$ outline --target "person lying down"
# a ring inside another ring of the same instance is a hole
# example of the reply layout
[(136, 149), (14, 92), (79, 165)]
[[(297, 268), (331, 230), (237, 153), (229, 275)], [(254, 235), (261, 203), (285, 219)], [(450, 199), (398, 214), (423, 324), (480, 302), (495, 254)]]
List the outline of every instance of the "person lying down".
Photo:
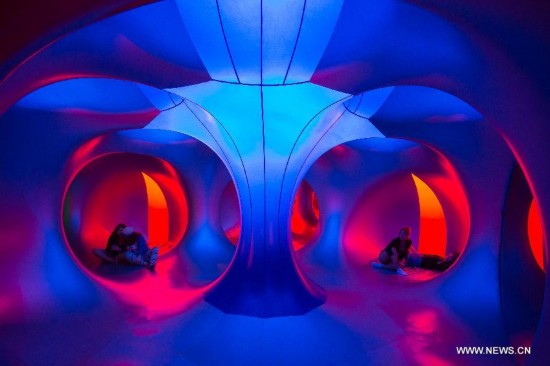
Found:
[(135, 265), (144, 266), (150, 269), (154, 269), (159, 255), (159, 247), (149, 248), (145, 238), (141, 233), (137, 232), (131, 227), (124, 224), (118, 224), (108, 239), (105, 251), (98, 250), (94, 251), (94, 254), (107, 261), (117, 263), (121, 262)]
[(379, 262), (372, 262), (372, 266), (376, 268), (381, 268), (396, 271), (398, 274), (405, 275), (409, 274), (403, 268), (410, 267), (423, 268), (438, 271), (443, 271), (450, 267), (458, 257), (459, 253), (455, 252), (448, 255), (444, 258), (438, 255), (426, 254), (420, 254), (414, 248), (410, 239), (411, 231), (411, 227), (404, 227), (400, 229), (399, 236), (391, 241), (380, 253), (378, 258)]

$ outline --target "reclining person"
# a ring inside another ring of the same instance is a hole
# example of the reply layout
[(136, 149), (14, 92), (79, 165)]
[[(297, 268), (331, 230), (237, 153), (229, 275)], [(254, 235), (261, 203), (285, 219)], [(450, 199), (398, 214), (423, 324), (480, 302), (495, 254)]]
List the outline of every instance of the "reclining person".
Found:
[(446, 258), (437, 255), (427, 254), (421, 254), (416, 251), (412, 245), (410, 237), (411, 231), (411, 227), (404, 227), (400, 229), (399, 237), (394, 239), (380, 252), (379, 257), (380, 264), (372, 263), (376, 267), (381, 267), (396, 271), (398, 274), (407, 275), (403, 268), (408, 266), (429, 269), (439, 271), (443, 271), (450, 267), (458, 257), (459, 253), (457, 252), (449, 254)]
[(459, 256), (458, 252), (451, 253), (444, 258), (438, 255), (428, 254), (421, 254), (413, 250), (409, 255), (407, 262), (407, 266), (428, 269), (438, 271), (443, 271), (449, 268)]
[(126, 224), (118, 224), (110, 235), (108, 239), (106, 247), (105, 252), (108, 257), (112, 258), (113, 261), (116, 261), (119, 256), (124, 253), (125, 247), (124, 240), (122, 234), (123, 229), (126, 228)]
[(127, 226), (121, 232), (126, 249), (123, 254), (125, 260), (130, 263), (139, 265), (143, 265), (151, 269), (155, 267), (158, 257), (159, 248), (156, 247), (149, 249), (145, 238), (141, 233), (137, 232), (131, 227)]

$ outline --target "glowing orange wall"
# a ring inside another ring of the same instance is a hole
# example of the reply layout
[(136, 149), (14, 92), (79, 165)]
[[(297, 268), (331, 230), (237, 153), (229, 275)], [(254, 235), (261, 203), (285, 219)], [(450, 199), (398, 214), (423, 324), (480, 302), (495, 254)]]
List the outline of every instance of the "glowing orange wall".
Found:
[(436, 254), (445, 257), (446, 253), (447, 235), (447, 229), (445, 217), (442, 207), (437, 197), (430, 187), (422, 180), (413, 174), (412, 175), (418, 194), (420, 213), (419, 240), (418, 249), (420, 253), (429, 254)]
[(142, 174), (146, 188), (148, 205), (148, 239), (150, 247), (164, 245), (168, 243), (169, 237), (169, 214), (166, 199), (159, 185), (148, 175), (142, 172)]

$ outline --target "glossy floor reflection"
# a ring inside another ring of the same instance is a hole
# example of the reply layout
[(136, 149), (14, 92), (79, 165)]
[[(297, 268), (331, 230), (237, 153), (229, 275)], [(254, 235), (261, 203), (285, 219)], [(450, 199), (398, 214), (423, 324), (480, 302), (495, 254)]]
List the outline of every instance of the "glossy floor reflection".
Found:
[[(472, 303), (470, 308), (453, 308), (446, 300), (439, 277), (423, 282), (415, 282), (414, 278), (427, 273), (411, 273), (410, 277), (392, 275), (366, 268), (331, 273), (311, 265), (308, 269), (310, 274), (328, 290), (328, 299), (324, 305), (303, 316), (264, 319), (225, 314), (203, 301), (200, 288), (187, 292), (188, 310), (179, 314), (154, 317), (139, 311), (131, 304), (124, 304), (103, 289), (96, 287), (98, 301), (44, 312), (36, 312), (33, 317), (14, 324), (4, 324), (0, 329), (0, 354), (4, 355), (0, 363), (12, 365), (211, 365), (363, 365), (369, 364), (430, 365), (469, 365), (473, 364), (498, 365), (516, 364), (517, 360), (509, 356), (466, 356), (457, 354), (456, 346), (489, 346), (506, 344), (497, 316), (464, 317), (464, 313), (473, 311), (477, 305)], [(142, 270), (143, 282), (168, 269), (171, 264), (166, 260), (160, 262), (157, 274)], [(143, 287), (143, 297), (159, 298), (162, 288)], [(137, 270), (128, 275), (139, 275)]]

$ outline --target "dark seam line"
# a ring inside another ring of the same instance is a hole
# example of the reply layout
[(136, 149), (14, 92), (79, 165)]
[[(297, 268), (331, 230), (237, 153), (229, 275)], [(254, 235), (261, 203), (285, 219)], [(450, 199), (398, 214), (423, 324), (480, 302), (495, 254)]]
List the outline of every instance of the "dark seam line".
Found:
[(361, 93), (360, 99), (359, 102), (356, 107), (354, 112), (352, 113), (356, 113), (360, 106), (361, 105), (364, 94), (365, 93)]
[(233, 168), (231, 162), (228, 158), (224, 150), (219, 143), (212, 133), (201, 120), (187, 104), (188, 103), (184, 103), (189, 110), (208, 133), (217, 145), (218, 147), (222, 153), (228, 164), (230, 169), (233, 170)]
[(211, 79), (211, 81), (213, 81), (223, 83), (236, 85), (253, 86), (266, 86), (268, 87), (285, 86), (299, 85), (303, 84), (312, 83), (309, 81), (304, 81), (291, 83), (283, 84), (266, 84), (244, 83), (240, 83), (215, 79)]
[(264, 206), (264, 253), (265, 253), (267, 226), (266, 228), (267, 220), (267, 200), (266, 177), (266, 148), (265, 129), (264, 106), (264, 102), (263, 87), (260, 87), (261, 97), (261, 106), (262, 112), (261, 116), (262, 120), (262, 137), (263, 159), (263, 170), (264, 190), (263, 194)]
[(298, 141), (303, 134), (307, 128), (312, 122), (314, 120), (322, 113), (326, 110), (340, 102), (342, 102), (351, 97), (347, 96), (332, 103), (326, 106), (314, 115), (307, 123), (302, 129), (295, 141), (290, 152), (284, 168), (283, 175), (281, 182), (281, 186), (279, 196), (279, 203), (277, 221), (277, 227), (279, 228), (280, 224), (281, 204), (282, 195), (284, 186), (284, 182), (286, 177), (286, 172), (288, 171), (288, 167), (289, 163)]
[[(252, 214), (252, 201), (250, 191), (251, 193), (249, 180), (246, 168), (243, 159), (237, 146), (234, 140), (222, 122), (216, 117), (210, 113), (208, 112), (214, 119), (223, 129), (224, 130), (231, 141), (236, 150), (243, 169), (245, 175), (246, 183), (249, 193), (249, 205), (251, 216)], [(188, 100), (185, 101), (192, 103), (200, 108), (202, 108), (199, 104), (191, 100), (186, 99)], [(187, 104), (185, 105), (189, 108)], [(241, 211), (241, 215), (242, 217), (242, 213)]]
[[(260, 88), (262, 119), (262, 135), (263, 157), (263, 177), (264, 183), (263, 188), (264, 192), (263, 197), (264, 202), (263, 213), (264, 220), (263, 221), (263, 243), (264, 249), (263, 253), (264, 265), (264, 269), (268, 268), (267, 267), (267, 256), (266, 254), (267, 250), (266, 246), (267, 240), (267, 200), (266, 177), (266, 152), (265, 145), (266, 147), (265, 130), (264, 105), (263, 85), (261, 85)], [(260, 84), (263, 84), (263, 0), (260, 0)]]
[(231, 168), (231, 162), (228, 158), (225, 152), (217, 140), (211, 132), (202, 121), (188, 105), (184, 102), (186, 106), (189, 110), (199, 122), (203, 127), (209, 134), (216, 143), (220, 149), (224, 157), (228, 163)]
[(224, 40), (229, 57), (236, 77), (238, 82), (239, 83), (241, 82), (240, 81), (234, 62), (228, 43), (227, 37), (224, 28), (221, 16), (221, 14), (218, 0), (216, 0), (216, 3), (219, 21), (221, 28)]
[(167, 92), (169, 97), (175, 107), (176, 104), (172, 96), (172, 93), (168, 92)]
[(345, 109), (350, 113), (358, 117), (366, 120), (370, 122), (371, 122), (369, 118), (362, 116), (352, 111), (347, 107), (349, 106), (344, 105)]
[(184, 100), (182, 97), (182, 101), (179, 103), (173, 106), (163, 110), (160, 111), (163, 112), (171, 110), (179, 106), (180, 105), (184, 102)]
[[(323, 134), (318, 140), (312, 148), (304, 160), (298, 172), (299, 177), (305, 165), (311, 154), (314, 150), (316, 147), (325, 136), (335, 125), (342, 117), (345, 113), (347, 111), (343, 111), (340, 115), (330, 126)], [(296, 182), (295, 181), (294, 188), (296, 188)]]
[(291, 56), (285, 75), (283, 82), (283, 84), (285, 84), (294, 58), (297, 47), (297, 46), (301, 32), (306, 6), (307, 0), (304, 0), (304, 3), (301, 16), (299, 27)]

